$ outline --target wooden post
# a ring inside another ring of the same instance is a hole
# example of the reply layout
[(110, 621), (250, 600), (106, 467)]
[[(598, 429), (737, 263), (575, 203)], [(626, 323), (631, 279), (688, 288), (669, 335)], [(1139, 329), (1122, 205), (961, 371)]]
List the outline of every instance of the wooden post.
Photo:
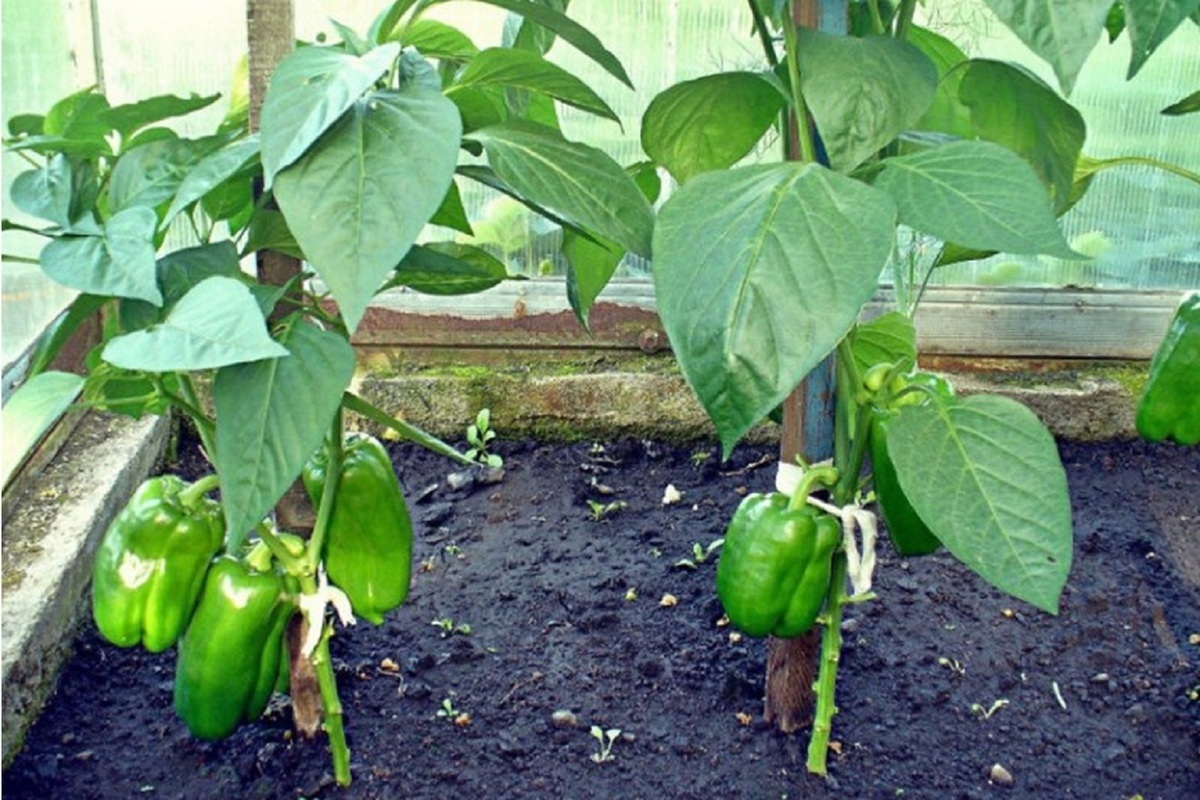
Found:
[[(764, 719), (785, 734), (811, 724), (815, 700), (813, 688), (819, 668), (820, 628), (815, 628), (806, 634), (790, 639), (769, 638), (765, 686)], [(833, 456), (834, 420), (835, 357), (831, 354), (809, 374), (784, 402), (780, 462), (794, 463), (797, 455), (812, 463)], [(797, 26), (845, 35), (848, 23), (848, 0), (794, 0), (793, 20)], [(800, 154), (795, 125), (811, 123), (793, 118), (787, 153), (788, 160), (799, 160)]]
[[(247, 0), (247, 22), (250, 89), (249, 124), (251, 132), (259, 130), (262, 108), (270, 78), (277, 64), (293, 50), (295, 36), (294, 8), (291, 0)], [(321, 726), (322, 704), (316, 672), (310, 660), (299, 654), (307, 627), (303, 617), (297, 615), (288, 627), (288, 638), (291, 660), (290, 691), (296, 731), (306, 738), (314, 738)], [(257, 275), (261, 283), (282, 286), (301, 273), (302, 266), (299, 260), (277, 252), (264, 250), (257, 253)], [(303, 528), (302, 519), (313, 516), (301, 485), (298, 480), (276, 507), (277, 520), (282, 528), (297, 531)], [(272, 323), (288, 310), (286, 306), (276, 310), (271, 317)], [(263, 190), (259, 184), (256, 195)]]

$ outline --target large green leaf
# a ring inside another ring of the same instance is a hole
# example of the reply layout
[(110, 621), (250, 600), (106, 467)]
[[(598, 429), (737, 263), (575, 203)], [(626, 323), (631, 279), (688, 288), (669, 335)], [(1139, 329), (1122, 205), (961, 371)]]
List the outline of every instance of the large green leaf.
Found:
[(769, 77), (754, 72), (731, 72), (711, 75), (675, 84), (655, 97), (643, 115), (640, 141), (647, 155), (664, 167), (681, 183), (700, 173), (730, 167), (747, 155), (776, 121), (785, 103), (784, 97)]
[(279, 172), (297, 160), (357, 102), (393, 64), (401, 51), (397, 43), (386, 43), (359, 57), (329, 47), (307, 47), (296, 50), (282, 60), (273, 74), (264, 101), (261, 124), (262, 154), (265, 184), (269, 188)]
[(163, 220), (164, 225), (170, 222), (175, 216), (229, 179), (251, 167), (261, 154), (258, 137), (254, 136), (230, 144), (206, 156), (192, 167), (179, 185)]
[(384, 287), (405, 286), (422, 293), (436, 295), (460, 295), (477, 293), (490, 288), (511, 277), (505, 265), (485, 250), (476, 246), (447, 242), (413, 246), (397, 268), (393, 277)]
[(458, 76), (454, 85), (447, 88), (446, 93), (451, 96), (461, 88), (491, 86), (521, 89), (541, 93), (567, 104), (596, 115), (619, 122), (619, 118), (609, 105), (581, 80), (557, 65), (530, 51), (501, 48), (489, 48), (475, 55)]
[(43, 372), (28, 379), (9, 399), (2, 410), (2, 472), (0, 483), (7, 484), (9, 478), (47, 430), (69, 407), (83, 386), (84, 378), (75, 374), (59, 372)]
[[(509, 13), (506, 17), (502, 33), (502, 46), (532, 51), (544, 55), (549, 51), (557, 37), (553, 32), (526, 20), (518, 14)], [(570, 0), (537, 0), (542, 4), (566, 14)]]
[(885, 363), (897, 363), (904, 360), (915, 364), (917, 356), (916, 329), (911, 318), (901, 312), (892, 311), (881, 315), (867, 322), (856, 324), (851, 333), (850, 343), (857, 371), (861, 375), (874, 365)]
[(919, 121), (933, 100), (938, 76), (933, 63), (917, 47), (895, 38), (876, 36), (861, 38), (836, 36), (800, 29), (799, 65), (804, 96), (821, 136), (832, 167), (838, 171), (849, 172)]
[(658, 310), (682, 369), (715, 424), (726, 454), (747, 430), (774, 409), (812, 368), (832, 350), (854, 323), (863, 304), (873, 296), (881, 270), (891, 251), (896, 210), (886, 193), (816, 165), (789, 163), (740, 168), (704, 174), (685, 185), (664, 204), (654, 235), (654, 276)]
[(1125, 15), (1125, 26), (1131, 41), (1131, 59), (1126, 79), (1133, 78), (1151, 55), (1183, 21), (1200, 9), (1200, 0), (1123, 0)]
[(26, 213), (54, 223), (67, 233), (96, 233), (96, 225), (91, 212), (98, 193), (95, 169), (88, 163), (82, 162), (73, 165), (68, 157), (62, 154), (51, 155), (42, 168), (21, 172), (13, 182), (10, 192), (13, 202)]
[(488, 127), (471, 133), (471, 138), (481, 143), (496, 174), (523, 196), (569, 221), (640, 255), (649, 256), (654, 221), (651, 207), (634, 181), (615, 161), (598, 149), (566, 140), (557, 131), (529, 122), (517, 121)]
[(232, 242), (226, 240), (210, 244), (176, 250), (160, 258), (156, 265), (156, 279), (163, 298), (162, 306), (158, 306), (139, 300), (123, 300), (120, 305), (119, 317), (122, 330), (130, 331), (150, 326), (163, 320), (177, 302), (185, 296), (192, 288), (207, 278), (215, 276), (240, 277), (241, 272), (236, 249)]
[(132, 103), (112, 107), (103, 112), (102, 119), (104, 124), (120, 133), (122, 139), (126, 139), (137, 130), (147, 125), (174, 117), (186, 115), (211, 105), (220, 98), (220, 94), (201, 96), (193, 93), (187, 98), (170, 95), (163, 95), (151, 97)]
[[(596, 63), (611, 75), (633, 89), (633, 84), (617, 57), (607, 49), (595, 35), (563, 13), (552, 7), (528, 0), (477, 0), (519, 14), (527, 20), (543, 27), (560, 37)], [(431, 6), (445, 2), (448, 0), (433, 0), (424, 5)]]
[(68, 96), (56, 102), (47, 113), (43, 125), (43, 133), (48, 136), (72, 140), (88, 140), (95, 141), (104, 139), (112, 130), (105, 117), (110, 108), (107, 98), (92, 87)]
[(951, 403), (905, 407), (887, 429), (887, 448), (904, 492), (923, 521), (957, 558), (994, 586), (1051, 613), (1057, 613), (1059, 598), (1069, 572), (1072, 556), (1071, 511), (1065, 474), (1052, 436), (1028, 408), (1010, 399), (994, 396), (974, 396)]
[(1028, 162), (1051, 191), (1052, 204), (1060, 210), (1069, 200), (1076, 165), (1086, 138), (1086, 123), (1078, 111), (1031, 73), (1008, 63), (986, 60), (972, 60), (961, 77), (959, 99), (970, 111), (971, 125), (979, 138), (999, 144), (1016, 153)]
[(243, 255), (262, 250), (271, 250), (303, 260), (303, 253), (290, 230), (282, 213), (272, 209), (263, 208), (256, 210), (249, 222), (247, 240), (243, 251)]
[(42, 269), (52, 280), (87, 293), (141, 299), (160, 306), (163, 300), (156, 283), (154, 239), (158, 217), (152, 209), (137, 205), (114, 214), (104, 226), (103, 235), (65, 236), (53, 240), (44, 247), (40, 256)]
[(367, 36), (369, 41), (381, 44), (391, 38), (397, 26), (410, 8), (417, 4), (418, 0), (393, 0), (393, 2), (375, 17), (368, 29)]
[(414, 48), (427, 58), (462, 60), (468, 60), (480, 51), (469, 36), (457, 28), (436, 20), (428, 19), (417, 19), (396, 29), (389, 38), (405, 46)]
[(287, 355), (287, 350), (272, 339), (268, 333), (263, 315), (249, 288), (239, 280), (227, 277), (210, 277), (194, 287), (178, 302), (164, 321), (147, 329), (118, 336), (109, 341), (103, 352), (104, 361), (125, 369), (153, 372), (196, 371)]
[(953, 143), (906, 156), (887, 159), (874, 185), (892, 195), (900, 210), (900, 220), (913, 228), (968, 248), (1023, 254), (1044, 254), (1078, 259), (1061, 235), (1046, 190), (1031, 167), (1017, 155), (996, 144), (978, 141)]
[(124, 153), (116, 163), (109, 180), (109, 205), (115, 211), (138, 206), (157, 207), (170, 201), (176, 194), (188, 173), (211, 149), (213, 143), (174, 138), (157, 140), (134, 148)]
[(351, 331), (358, 326), (370, 298), (412, 245), (425, 224), (440, 206), (452, 182), (462, 132), (457, 108), (439, 92), (416, 84), (397, 90), (375, 92), (355, 104), (318, 144), (277, 177), (275, 197), (304, 254), (333, 294)]
[(566, 288), (568, 301), (581, 325), (590, 330), (590, 310), (601, 292), (611, 279), (625, 254), (624, 249), (609, 242), (601, 242), (588, 239), (568, 230), (563, 233), (562, 252), (569, 262), (566, 277)]
[(1035, 53), (1051, 65), (1065, 94), (1070, 94), (1078, 74), (1104, 29), (1109, 9), (1114, 0), (984, 0), (997, 17), (1008, 27)]
[(354, 373), (355, 352), (343, 336), (298, 321), (285, 330), (282, 342), (291, 356), (223, 367), (217, 372), (212, 389), (216, 415), (216, 468), (221, 480), (221, 497), (227, 521), (227, 544), (236, 549), (247, 533), (267, 514), (299, 474), (305, 461), (320, 445)]
[(914, 127), (919, 130), (940, 132), (965, 139), (974, 138), (974, 132), (971, 126), (969, 112), (959, 101), (959, 85), (964, 71), (957, 68), (969, 59), (955, 43), (937, 33), (918, 26), (909, 29), (909, 41), (926, 55), (934, 65), (938, 76), (938, 83), (932, 103)]

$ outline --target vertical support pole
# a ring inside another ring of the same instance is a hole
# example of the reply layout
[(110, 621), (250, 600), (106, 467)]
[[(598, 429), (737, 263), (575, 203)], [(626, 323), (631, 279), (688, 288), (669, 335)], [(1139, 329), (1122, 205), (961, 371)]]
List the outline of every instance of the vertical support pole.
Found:
[[(264, 99), (270, 78), (277, 64), (292, 51), (295, 39), (294, 7), (291, 0), (247, 0), (246, 4), (250, 89), (249, 122), (251, 132), (259, 130)], [(307, 630), (304, 618), (298, 615), (289, 624), (287, 635), (290, 654), (290, 677), (293, 718), (297, 733), (306, 738), (313, 738), (321, 728), (322, 702), (317, 674), (312, 662), (299, 653)], [(275, 251), (259, 251), (257, 255), (257, 271), (259, 282), (282, 286), (301, 273), (301, 261)], [(275, 509), (281, 528), (298, 531), (304, 526), (295, 522), (312, 516), (301, 482), (296, 481)], [(273, 313), (270, 321), (275, 322), (285, 309)], [(255, 186), (256, 195), (261, 193), (262, 185)]]
[[(784, 733), (791, 733), (811, 723), (815, 701), (814, 686), (818, 672), (821, 633), (818, 627), (800, 636), (789, 639), (769, 638), (768, 643), (764, 708), (764, 719)], [(835, 356), (831, 354), (815, 368), (784, 401), (780, 461), (793, 464), (798, 455), (810, 463), (832, 457), (834, 446), (835, 377)], [(792, 19), (797, 26), (842, 35), (848, 30), (848, 0), (793, 0)], [(792, 118), (787, 152), (788, 160), (799, 160), (800, 153), (794, 126), (811, 122)]]

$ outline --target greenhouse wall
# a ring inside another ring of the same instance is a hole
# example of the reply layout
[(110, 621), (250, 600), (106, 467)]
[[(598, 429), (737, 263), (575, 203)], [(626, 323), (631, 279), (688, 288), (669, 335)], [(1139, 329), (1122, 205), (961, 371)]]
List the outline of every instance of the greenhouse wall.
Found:
[[(1084, 201), (1061, 220), (1066, 238), (1088, 261), (1005, 256), (938, 269), (931, 282), (942, 307), (967, 299), (985, 306), (991, 301), (1015, 337), (993, 337), (985, 319), (963, 309), (940, 329), (953, 331), (950, 341), (926, 325), (922, 330), (927, 346), (953, 351), (955, 341), (995, 341), (1004, 355), (1055, 352), (1112, 357), (1147, 356), (1157, 332), (1133, 349), (1126, 343), (1144, 327), (1160, 332), (1178, 290), (1200, 285), (1200, 186), (1152, 167), (1135, 165), (1102, 172)], [(63, 0), (51, 3), (11, 0), (3, 5), (3, 116), (42, 110), (69, 90), (99, 84), (115, 104), (161, 93), (227, 93), (245, 46), (245, 0), (219, 0), (203, 4), (152, 3), (133, 0)], [(550, 56), (594, 84), (621, 117), (621, 126), (563, 108), (566, 135), (598, 144), (623, 164), (643, 159), (638, 139), (639, 117), (658, 90), (674, 82), (722, 69), (758, 67), (758, 53), (741, 4), (717, 0), (575, 0), (571, 12), (598, 35), (625, 64), (637, 89), (631, 92), (569, 47), (555, 47)], [(1126, 82), (1127, 36), (1095, 48), (1070, 97), (1088, 121), (1087, 154), (1097, 157), (1128, 155), (1164, 160), (1200, 172), (1195, 118), (1161, 116), (1159, 110), (1200, 85), (1200, 27), (1184, 24), (1135, 78)], [(510, 199), (464, 185), (466, 203), (480, 242), (502, 257), (512, 271), (538, 279), (519, 286), (509, 285), (456, 305), (456, 316), (516, 319), (533, 307), (556, 313), (567, 308), (561, 281), (560, 231)], [(11, 232), (4, 236), (2, 362), (10, 367), (73, 294), (42, 276), (33, 261), (41, 244), (35, 237)], [(1016, 60), (1054, 86), (1053, 74), (975, 0), (923, 4), (928, 22), (968, 52)], [(296, 2), (297, 35), (304, 40), (332, 34), (331, 20), (364, 28), (382, 5), (376, 0)], [(482, 46), (499, 41), (505, 12), (478, 4), (446, 3), (433, 11), (466, 31)], [(628, 257), (601, 302), (654, 309), (646, 261)], [(1089, 309), (1121, 308), (1130, 303), (1130, 322), (1091, 322), (1088, 313), (1055, 316), (1031, 330), (1025, 321), (1048, 305)], [(436, 300), (400, 293), (383, 299), (381, 305), (399, 312), (438, 313)], [(196, 134), (217, 123), (224, 109), (220, 103), (179, 124), (182, 134)], [(5, 217), (21, 219), (7, 197), (11, 180), (27, 165), (13, 153), (4, 154)], [(1124, 330), (1126, 347), (1111, 349), (1112, 338), (1097, 331)], [(609, 332), (601, 325), (595, 331), (602, 346)], [(1075, 342), (1064, 347), (1036, 335)], [(560, 315), (564, 329), (574, 323), (569, 313)], [(637, 19), (636, 35), (630, 35), (629, 19)]]

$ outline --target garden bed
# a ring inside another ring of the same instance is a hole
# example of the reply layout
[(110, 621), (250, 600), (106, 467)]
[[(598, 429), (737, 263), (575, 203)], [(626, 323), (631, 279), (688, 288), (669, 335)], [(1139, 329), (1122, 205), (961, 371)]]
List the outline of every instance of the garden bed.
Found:
[[(408, 603), (377, 628), (363, 623), (332, 641), (355, 779), (348, 791), (333, 787), (325, 744), (293, 742), (285, 705), (219, 743), (194, 741), (170, 709), (174, 655), (112, 648), (89, 627), (80, 634), (55, 696), (3, 780), (9, 797), (295, 798), (620, 797), (973, 798), (999, 794), (1043, 798), (1200, 797), (1200, 590), (1200, 450), (1133, 442), (1061, 445), (1074, 508), (1075, 560), (1058, 617), (1050, 617), (997, 592), (945, 554), (902, 562), (884, 543), (876, 576), (877, 600), (848, 608), (828, 779), (805, 773), (806, 733), (783, 738), (760, 722), (765, 646), (718, 625), (712, 559), (693, 570), (672, 565), (718, 537), (743, 491), (769, 489), (775, 474), (774, 448), (739, 447), (730, 463), (719, 464), (715, 451), (624, 440), (601, 446), (512, 443), (500, 448), (508, 467), (502, 483), (448, 488), (449, 462), (404, 445), (393, 449), (417, 522), (415, 584)], [(609, 761), (595, 764), (591, 725), (621, 730)], [(471, 633), (446, 633), (434, 620), (470, 625)], [(683, 493), (677, 505), (661, 502), (668, 483)], [(626, 507), (594, 514), (587, 501)], [(438, 716), (445, 699), (462, 717)]]

